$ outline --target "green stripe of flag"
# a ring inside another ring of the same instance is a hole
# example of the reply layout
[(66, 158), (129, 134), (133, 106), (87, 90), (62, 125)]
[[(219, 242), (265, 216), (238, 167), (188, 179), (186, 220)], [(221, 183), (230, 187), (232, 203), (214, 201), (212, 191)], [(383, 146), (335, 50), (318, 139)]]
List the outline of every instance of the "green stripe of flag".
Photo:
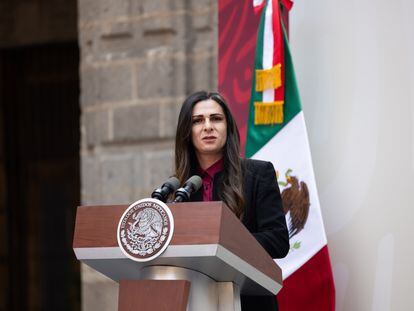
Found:
[[(246, 145), (246, 157), (251, 157), (258, 151), (285, 126), (291, 120), (302, 110), (301, 105), (292, 59), (288, 42), (285, 31), (283, 29), (283, 34), (285, 50), (285, 91), (284, 114), (284, 124), (266, 125), (254, 125), (254, 102), (262, 102), (262, 92), (255, 92), (255, 70), (253, 73), (251, 97), (249, 111), (248, 127)], [(264, 7), (260, 23), (256, 50), (255, 65), (255, 69), (262, 69), (263, 53), (263, 38), (265, 9)]]

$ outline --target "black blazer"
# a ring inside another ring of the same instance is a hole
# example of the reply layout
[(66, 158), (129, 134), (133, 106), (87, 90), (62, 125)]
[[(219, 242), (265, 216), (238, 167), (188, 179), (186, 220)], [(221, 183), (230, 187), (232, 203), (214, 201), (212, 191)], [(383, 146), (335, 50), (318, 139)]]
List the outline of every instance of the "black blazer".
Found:
[[(289, 237), (284, 214), (282, 206), (282, 202), (274, 168), (271, 162), (248, 159), (242, 159), (242, 166), (244, 177), (244, 187), (245, 211), (242, 222), (272, 258), (282, 258), (286, 256), (289, 250)], [(277, 310), (277, 303), (275, 297), (271, 296), (245, 296), (241, 295), (242, 311), (255, 310), (267, 310), (272, 311)], [(222, 185), (222, 173), (220, 172), (215, 175), (213, 183), (213, 200), (221, 200), (219, 196)], [(190, 201), (202, 201), (202, 189), (192, 194)]]

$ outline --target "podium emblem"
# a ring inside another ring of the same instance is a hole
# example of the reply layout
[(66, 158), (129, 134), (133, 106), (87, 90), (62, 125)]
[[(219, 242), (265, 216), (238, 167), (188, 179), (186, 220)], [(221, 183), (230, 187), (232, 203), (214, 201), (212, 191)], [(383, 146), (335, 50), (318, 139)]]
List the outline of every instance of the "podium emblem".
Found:
[(171, 212), (166, 204), (156, 199), (149, 198), (145, 198), (130, 205), (123, 214), (119, 222), (117, 233), (118, 244), (120, 248), (127, 257), (135, 261), (144, 262), (152, 260), (159, 256), (166, 249), (170, 242), (173, 234), (174, 226), (174, 220)]

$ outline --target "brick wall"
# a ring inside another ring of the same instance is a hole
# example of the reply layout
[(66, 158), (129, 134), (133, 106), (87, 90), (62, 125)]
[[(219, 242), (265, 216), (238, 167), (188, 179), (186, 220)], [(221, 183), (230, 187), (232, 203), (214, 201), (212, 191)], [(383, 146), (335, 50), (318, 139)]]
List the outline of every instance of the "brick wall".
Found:
[[(81, 144), (82, 204), (96, 204), (129, 203), (146, 196), (173, 172), (173, 142), (179, 109), (186, 95), (200, 89), (213, 90), (217, 88), (217, 2), (212, 0), (117, 0), (78, 0), (79, 14), (78, 26), (81, 54), (81, 106), (82, 114), (81, 125), (82, 139)], [(83, 287), (82, 296), (83, 310), (117, 310), (117, 285), (83, 265), (82, 271)]]

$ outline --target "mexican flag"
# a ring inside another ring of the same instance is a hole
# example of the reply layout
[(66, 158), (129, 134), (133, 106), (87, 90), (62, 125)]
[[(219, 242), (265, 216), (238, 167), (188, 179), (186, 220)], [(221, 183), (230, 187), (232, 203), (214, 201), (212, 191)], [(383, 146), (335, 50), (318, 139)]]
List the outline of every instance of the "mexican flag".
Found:
[(247, 126), (246, 157), (263, 160), (271, 161), (277, 172), (290, 238), (290, 251), (286, 258), (275, 260), (283, 270), (284, 286), (278, 296), (279, 310), (335, 310), (335, 292), (324, 227), (316, 186), (304, 116), (302, 109), (287, 37), (282, 25), (279, 5), (284, 5), (286, 9), (290, 9), (292, 3), (288, 0), (254, 0), (254, 9), (261, 15), (257, 37), (248, 122)]

